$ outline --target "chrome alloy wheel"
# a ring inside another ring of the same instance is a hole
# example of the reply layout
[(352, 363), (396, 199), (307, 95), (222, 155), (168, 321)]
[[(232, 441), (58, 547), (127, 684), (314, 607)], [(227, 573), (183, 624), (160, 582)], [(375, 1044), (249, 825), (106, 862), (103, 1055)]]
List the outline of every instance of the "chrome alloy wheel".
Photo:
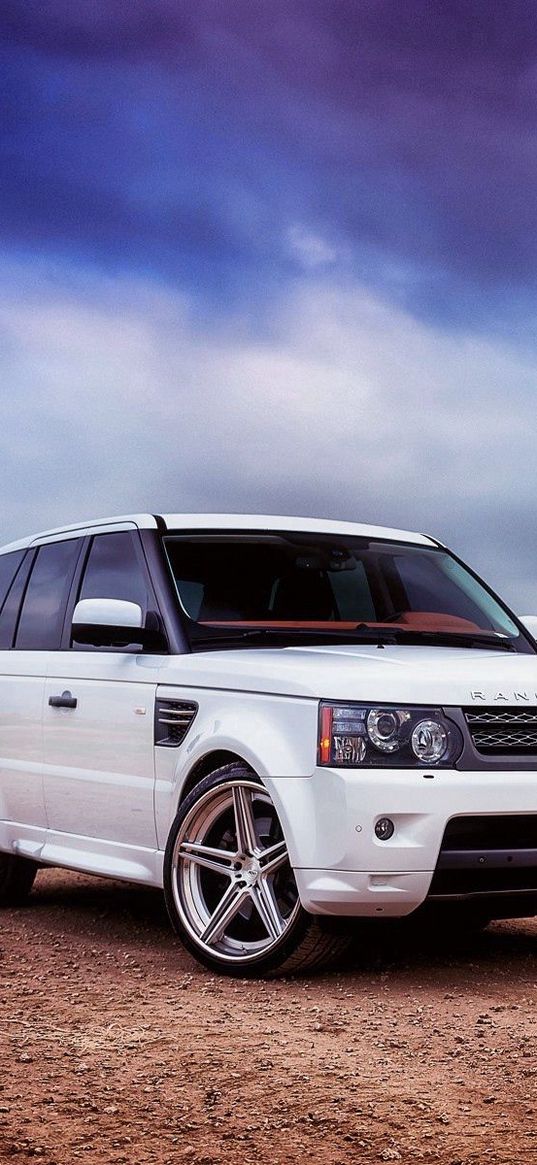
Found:
[(172, 854), (171, 887), (175, 906), (183, 925), (196, 944), (221, 960), (236, 963), (266, 954), (281, 942), (301, 909), (297, 890), (279, 820), (268, 792), (258, 783), (244, 779), (235, 779), (210, 789), (195, 802), (179, 828)]

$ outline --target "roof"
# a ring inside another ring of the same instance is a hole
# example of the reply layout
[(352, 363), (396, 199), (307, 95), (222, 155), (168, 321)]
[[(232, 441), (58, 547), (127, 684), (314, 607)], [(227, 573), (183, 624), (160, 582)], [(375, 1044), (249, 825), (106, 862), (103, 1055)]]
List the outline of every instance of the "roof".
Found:
[(238, 514), (162, 514), (168, 530), (193, 529), (212, 529), (273, 530), (310, 532), (384, 538), (427, 545), (434, 545), (433, 540), (421, 534), (379, 526), (353, 523), (341, 521), (295, 516), (285, 516)]
[(433, 539), (418, 533), (380, 526), (306, 517), (240, 514), (176, 513), (158, 516), (147, 514), (134, 514), (97, 519), (48, 530), (0, 547), (0, 554), (66, 538), (75, 535), (133, 529), (158, 529), (161, 518), (169, 531), (190, 531), (207, 529), (277, 531), (294, 531), (377, 538), (408, 542), (429, 546), (435, 545)]

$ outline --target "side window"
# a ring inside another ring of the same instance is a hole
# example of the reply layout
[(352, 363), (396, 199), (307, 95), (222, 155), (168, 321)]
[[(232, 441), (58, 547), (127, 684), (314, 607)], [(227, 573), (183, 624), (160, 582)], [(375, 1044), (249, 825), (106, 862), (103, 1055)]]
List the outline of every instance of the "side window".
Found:
[(15, 644), (16, 649), (37, 650), (58, 650), (60, 645), (67, 600), (81, 544), (79, 539), (71, 539), (41, 546), (38, 551), (26, 591), (22, 607)]
[(149, 599), (145, 571), (137, 552), (135, 537), (129, 532), (121, 532), (94, 536), (78, 599), (101, 598), (109, 598), (125, 600), (136, 603), (141, 606), (144, 616), (147, 614)]
[(0, 613), (9, 591), (24, 557), (26, 551), (22, 550), (0, 555)]
[(20, 587), (16, 609), (10, 600), (15, 590), (14, 584), (17, 576), (21, 577), (27, 572), (20, 572), (20, 568), (26, 552), (22, 550), (0, 556), (0, 649), (11, 648), (21, 596)]

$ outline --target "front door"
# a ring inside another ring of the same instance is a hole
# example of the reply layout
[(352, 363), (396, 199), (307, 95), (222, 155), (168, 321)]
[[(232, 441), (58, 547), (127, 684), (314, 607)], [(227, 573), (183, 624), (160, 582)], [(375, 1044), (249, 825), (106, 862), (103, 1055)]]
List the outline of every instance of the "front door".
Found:
[(51, 654), (44, 701), (44, 786), (49, 829), (58, 832), (152, 849), (156, 848), (153, 801), (154, 779), (153, 717), (157, 676), (162, 662), (155, 656), (151, 669), (150, 658), (127, 653), (85, 652), (72, 651)]
[[(162, 659), (130, 650), (80, 648), (67, 642), (65, 650), (50, 653), (44, 703), (44, 789), (49, 828), (56, 833), (76, 835), (79, 851), (84, 838), (154, 850), (157, 846), (154, 811), (154, 711), (156, 687)], [(138, 603), (146, 614), (150, 600), (150, 586), (137, 532), (127, 530), (93, 536), (77, 599), (100, 598), (126, 599)], [(88, 841), (88, 851), (98, 849)]]

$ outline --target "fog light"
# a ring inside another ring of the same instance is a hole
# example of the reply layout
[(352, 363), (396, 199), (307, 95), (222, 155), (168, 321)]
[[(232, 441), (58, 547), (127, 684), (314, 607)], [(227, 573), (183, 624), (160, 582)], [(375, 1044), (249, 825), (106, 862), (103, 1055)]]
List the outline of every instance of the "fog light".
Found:
[(374, 829), (377, 838), (382, 841), (388, 840), (393, 836), (395, 829), (393, 821), (387, 817), (383, 817), (376, 822)]

